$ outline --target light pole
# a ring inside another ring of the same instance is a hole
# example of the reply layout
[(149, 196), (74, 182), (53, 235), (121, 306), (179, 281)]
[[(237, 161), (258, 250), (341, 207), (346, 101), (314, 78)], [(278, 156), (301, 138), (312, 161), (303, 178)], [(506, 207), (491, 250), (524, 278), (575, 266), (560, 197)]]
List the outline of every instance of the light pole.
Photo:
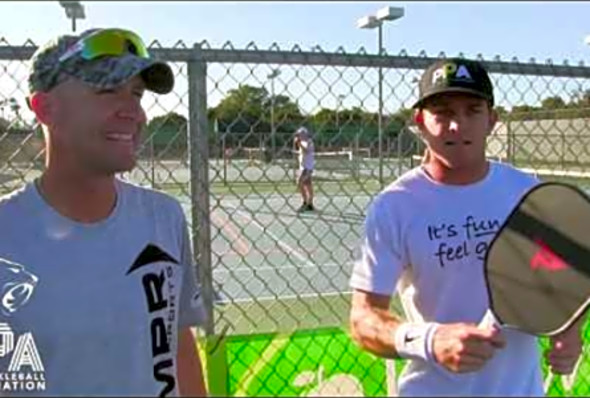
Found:
[[(402, 18), (404, 14), (404, 8), (400, 7), (391, 7), (387, 6), (377, 11), (375, 15), (364, 16), (357, 21), (357, 27), (363, 29), (378, 29), (378, 54), (380, 57), (383, 53), (382, 38), (382, 26), (385, 21), (391, 21)], [(382, 114), (383, 106), (382, 83), (383, 78), (381, 65), (378, 68), (378, 144), (379, 166), (379, 181), (382, 188), (383, 186), (383, 168), (382, 127)]]
[(4, 120), (5, 116), (5, 108), (8, 104), (12, 102), (13, 98), (7, 98), (9, 99), (1, 100), (0, 101), (0, 106), (1, 116)]
[(280, 75), (280, 70), (274, 68), (271, 73), (267, 75), (267, 78), (271, 80), (271, 107), (270, 111), (271, 111), (270, 117), (271, 131), (271, 144), (272, 156), (274, 160), (275, 154), (275, 150), (276, 146), (275, 141), (275, 131), (274, 114), (275, 96), (274, 83), (274, 79)]
[(342, 102), (342, 100), (346, 97), (342, 94), (341, 94), (337, 96), (337, 101), (336, 120), (336, 124), (339, 131), (340, 131), (339, 114)]
[(60, 5), (65, 9), (66, 16), (72, 20), (72, 32), (76, 32), (76, 19), (85, 19), (85, 15), (84, 8), (79, 1), (71, 1), (59, 1)]
[(17, 120), (21, 119), (20, 118), (20, 106), (15, 98), (9, 98), (10, 108), (13, 112), (14, 113)]

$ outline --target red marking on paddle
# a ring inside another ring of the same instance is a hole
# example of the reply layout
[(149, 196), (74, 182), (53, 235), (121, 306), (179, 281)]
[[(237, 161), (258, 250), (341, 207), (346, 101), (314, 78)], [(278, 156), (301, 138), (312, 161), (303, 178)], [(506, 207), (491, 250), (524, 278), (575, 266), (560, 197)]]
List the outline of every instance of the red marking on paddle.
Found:
[(539, 239), (535, 239), (535, 242), (539, 247), (538, 251), (533, 255), (530, 262), (530, 266), (532, 270), (543, 269), (552, 272), (561, 271), (568, 268), (570, 266), (549, 248), (543, 241)]

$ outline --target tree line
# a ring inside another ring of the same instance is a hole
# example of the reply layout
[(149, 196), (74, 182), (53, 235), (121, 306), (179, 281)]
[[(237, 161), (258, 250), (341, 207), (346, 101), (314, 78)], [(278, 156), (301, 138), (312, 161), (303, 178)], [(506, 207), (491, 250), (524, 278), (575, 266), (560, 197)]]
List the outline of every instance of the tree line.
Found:
[[(272, 96), (265, 88), (248, 85), (241, 85), (229, 91), (217, 106), (208, 109), (209, 130), (212, 143), (222, 135), (228, 140), (241, 135), (249, 135), (251, 141), (243, 145), (250, 146), (262, 139), (269, 142), (271, 130), (275, 132), (275, 144), (280, 147), (288, 144), (292, 134), (299, 126), (305, 125), (313, 131), (317, 141), (336, 141), (343, 143), (349, 143), (360, 138), (364, 147), (378, 138), (378, 113), (369, 112), (357, 106), (351, 108), (337, 109), (324, 108), (311, 115), (304, 114), (299, 105), (287, 95), (279, 94)], [(496, 107), (501, 120), (527, 120), (583, 118), (590, 117), (590, 90), (577, 90), (567, 102), (557, 94), (544, 98), (539, 106), (517, 105), (508, 110), (501, 106)], [(153, 118), (148, 122), (147, 131), (157, 146), (166, 145), (172, 140), (181, 140), (186, 144), (187, 118), (173, 111)], [(391, 140), (396, 138), (402, 128), (411, 120), (412, 109), (401, 108), (393, 114), (382, 114), (383, 138)], [(19, 124), (0, 117), (0, 131), (24, 132)], [(16, 107), (13, 103), (8, 104), (12, 108)], [(11, 109), (17, 113), (19, 109)]]
[[(224, 99), (216, 106), (208, 109), (208, 117), (212, 124), (216, 120), (218, 131), (238, 133), (252, 132), (264, 132), (291, 133), (300, 125), (309, 124), (319, 130), (336, 130), (347, 125), (371, 127), (377, 127), (378, 116), (376, 112), (368, 112), (359, 107), (340, 109), (332, 109), (324, 108), (312, 115), (304, 115), (297, 103), (287, 96), (279, 94), (272, 97), (264, 87), (242, 85), (237, 88), (230, 90)], [(502, 118), (508, 117), (512, 120), (555, 118), (577, 118), (590, 116), (590, 90), (576, 92), (569, 102), (564, 101), (559, 95), (550, 96), (542, 100), (540, 106), (516, 105), (509, 111), (501, 106), (495, 107)], [(383, 126), (394, 124), (398, 127), (411, 119), (412, 110), (403, 108), (392, 114), (383, 114)], [(168, 118), (173, 125), (178, 116), (185, 120), (183, 116), (172, 113), (154, 118), (149, 122), (154, 125), (159, 125)], [(395, 133), (394, 129), (389, 129), (388, 133)]]

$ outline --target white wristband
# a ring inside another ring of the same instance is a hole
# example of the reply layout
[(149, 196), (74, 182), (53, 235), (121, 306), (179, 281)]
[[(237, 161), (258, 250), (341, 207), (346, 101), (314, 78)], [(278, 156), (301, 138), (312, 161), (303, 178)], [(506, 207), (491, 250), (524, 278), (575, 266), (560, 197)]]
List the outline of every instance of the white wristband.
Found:
[(429, 362), (434, 361), (433, 352), (433, 337), (435, 332), (439, 325), (438, 323), (403, 323), (398, 326), (394, 335), (394, 341), (397, 353), (401, 358), (410, 359), (420, 359)]

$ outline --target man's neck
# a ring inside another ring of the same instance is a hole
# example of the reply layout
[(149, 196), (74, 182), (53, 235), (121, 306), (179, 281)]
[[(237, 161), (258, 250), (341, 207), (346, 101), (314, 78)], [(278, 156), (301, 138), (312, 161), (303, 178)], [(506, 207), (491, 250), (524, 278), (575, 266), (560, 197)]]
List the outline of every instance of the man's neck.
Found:
[(72, 173), (68, 174), (61, 172), (60, 173), (47, 169), (36, 183), (37, 189), (44, 200), (58, 212), (64, 216), (78, 222), (85, 223), (92, 223), (100, 221), (108, 217), (114, 209), (117, 199), (117, 195), (114, 176), (96, 177), (90, 177)]
[(423, 164), (424, 169), (433, 180), (444, 184), (455, 185), (467, 185), (475, 183), (485, 178), (489, 169), (489, 162), (484, 159), (480, 163), (460, 168), (449, 168), (440, 161), (432, 156), (431, 155), (427, 162)]

